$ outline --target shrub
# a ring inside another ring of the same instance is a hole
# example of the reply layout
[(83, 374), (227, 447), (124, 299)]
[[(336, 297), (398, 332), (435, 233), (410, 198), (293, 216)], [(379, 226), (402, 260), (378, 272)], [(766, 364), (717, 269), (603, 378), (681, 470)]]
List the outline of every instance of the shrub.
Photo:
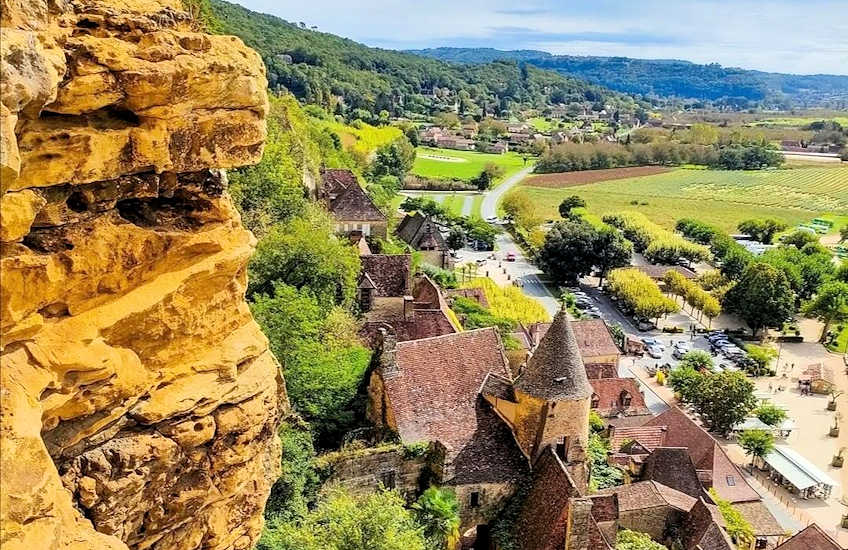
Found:
[(621, 212), (616, 214), (607, 215), (603, 217), (603, 221), (621, 230), (626, 238), (632, 241), (636, 250), (643, 253), (648, 260), (654, 263), (675, 264), (679, 258), (684, 257), (691, 261), (704, 261), (711, 257), (709, 249), (704, 245), (693, 243), (680, 236), (665, 229), (649, 220), (645, 215), (637, 212)]
[(612, 294), (616, 296), (640, 317), (648, 319), (658, 318), (666, 314), (675, 312), (680, 309), (675, 302), (663, 295), (658, 286), (650, 277), (637, 269), (629, 268), (612, 270), (608, 277), (608, 286)]

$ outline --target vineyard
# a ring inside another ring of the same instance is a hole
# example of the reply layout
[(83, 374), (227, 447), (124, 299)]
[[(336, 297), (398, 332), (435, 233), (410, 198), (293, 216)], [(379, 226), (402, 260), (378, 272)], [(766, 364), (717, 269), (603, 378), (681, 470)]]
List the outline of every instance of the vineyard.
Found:
[(667, 228), (673, 228), (676, 219), (689, 217), (707, 221), (728, 232), (735, 232), (739, 221), (750, 218), (773, 217), (792, 225), (807, 221), (821, 213), (828, 212), (840, 214), (848, 213), (848, 167), (809, 167), (779, 170), (745, 171), (729, 171), (680, 169), (653, 175), (620, 179), (558, 189), (533, 187), (534, 177), (524, 181), (521, 188), (539, 208), (541, 216), (552, 219), (558, 218), (557, 207), (564, 198), (571, 195), (578, 195), (587, 201), (589, 214), (600, 215), (621, 210), (635, 210), (644, 214), (654, 222)]

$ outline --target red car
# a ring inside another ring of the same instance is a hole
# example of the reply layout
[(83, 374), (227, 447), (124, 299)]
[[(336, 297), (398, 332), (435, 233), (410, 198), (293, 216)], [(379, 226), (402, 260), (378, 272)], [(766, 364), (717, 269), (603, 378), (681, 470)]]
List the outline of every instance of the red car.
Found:
[(514, 262), (516, 259), (516, 254), (513, 252), (508, 252), (506, 256), (506, 261), (510, 262)]

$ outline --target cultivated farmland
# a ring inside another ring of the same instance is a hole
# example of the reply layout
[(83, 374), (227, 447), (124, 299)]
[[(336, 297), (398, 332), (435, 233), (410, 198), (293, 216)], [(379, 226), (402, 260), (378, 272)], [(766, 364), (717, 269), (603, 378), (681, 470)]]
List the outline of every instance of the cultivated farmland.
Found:
[[(488, 163), (493, 163), (504, 169), (504, 175), (498, 178), (498, 182), (518, 171), (525, 166), (522, 156), (513, 152), (509, 152), (502, 155), (467, 151), (460, 151), (419, 146), (412, 173), (424, 177), (433, 178), (470, 180), (478, 176)], [(533, 159), (528, 159), (529, 164)]]
[(534, 178), (529, 178), (521, 183), (520, 191), (528, 194), (538, 207), (542, 217), (554, 219), (558, 217), (557, 207), (564, 197), (578, 195), (587, 201), (589, 214), (599, 215), (622, 210), (639, 211), (659, 225), (671, 228), (678, 218), (691, 217), (719, 226), (725, 231), (734, 232), (739, 221), (753, 217), (775, 217), (794, 225), (826, 212), (841, 214), (848, 213), (848, 167), (807, 167), (781, 170), (745, 171), (727, 171), (679, 169), (659, 174), (621, 179), (563, 188), (533, 187)]
[(658, 174), (670, 171), (670, 168), (655, 166), (630, 167), (554, 173), (534, 175), (524, 181), (524, 185), (535, 187), (556, 188), (562, 188), (577, 185), (584, 185), (592, 183), (637, 177)]

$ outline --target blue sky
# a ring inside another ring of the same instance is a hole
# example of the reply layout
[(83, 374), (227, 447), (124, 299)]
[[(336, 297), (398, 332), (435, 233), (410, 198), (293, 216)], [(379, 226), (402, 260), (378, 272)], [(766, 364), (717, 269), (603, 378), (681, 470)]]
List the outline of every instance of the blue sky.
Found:
[(644, 58), (671, 58), (779, 72), (848, 74), (848, 0), (525, 0), (432, 0), (428, 1), (374, 0), (339, 1), (335, 0), (232, 0), (255, 10), (274, 14), (293, 22), (303, 21), (320, 29), (374, 46), (398, 49), (446, 46), (510, 49), (537, 49), (559, 54), (586, 55), (616, 55)]

